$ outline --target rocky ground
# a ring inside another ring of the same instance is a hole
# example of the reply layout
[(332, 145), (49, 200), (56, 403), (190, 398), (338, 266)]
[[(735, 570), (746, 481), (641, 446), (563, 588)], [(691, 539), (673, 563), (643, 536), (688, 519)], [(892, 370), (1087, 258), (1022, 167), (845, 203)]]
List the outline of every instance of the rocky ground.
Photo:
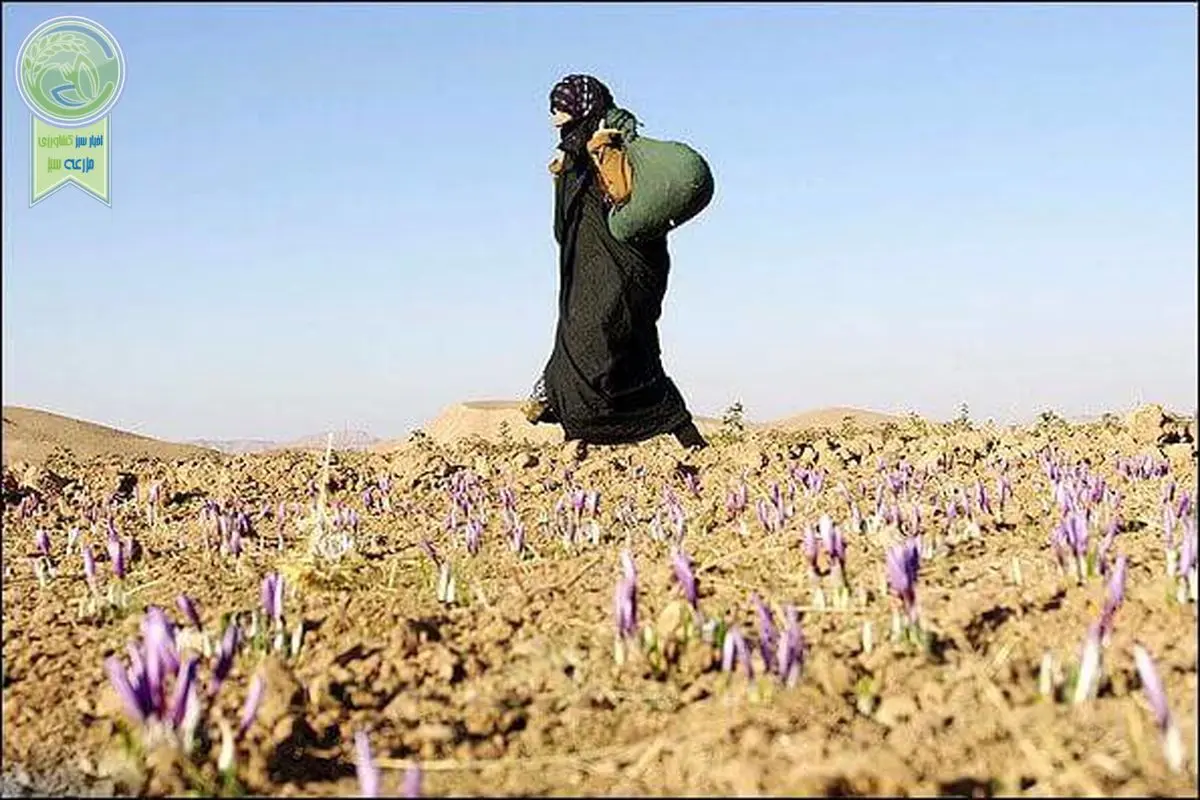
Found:
[[(1197, 604), (1177, 570), (1195, 536), (1196, 426), (1149, 406), (1128, 417), (1075, 426), (1050, 417), (1020, 430), (910, 420), (869, 429), (721, 432), (710, 449), (688, 456), (670, 440), (577, 453), (557, 444), (442, 445), (420, 437), (388, 453), (318, 454), (296, 452), (168, 461), (127, 455), (79, 460), (59, 450), (38, 467), (14, 463), (4, 473), (3, 692), (5, 791), (159, 794), (239, 790), (262, 795), (334, 795), (358, 792), (354, 733), (364, 731), (384, 793), (397, 793), (418, 764), (424, 794), (868, 794), (1193, 795), (1196, 789)], [(128, 667), (150, 606), (164, 609), (175, 625), (172, 653), (197, 656), (196, 690), (158, 746), (130, 717), (105, 670), (109, 656)], [(891, 634), (901, 600), (885, 569), (888, 551), (912, 540), (920, 555), (910, 639)], [(1150, 655), (1183, 745), (1173, 764), (1133, 655), (1137, 645)], [(622, 551), (636, 564), (637, 624), (617, 664), (614, 594), (623, 579)], [(1075, 575), (1071, 546), (1051, 544), (1065, 510), (1084, 520), (1084, 575)], [(283, 577), (282, 648), (272, 641), (261, 586), (272, 572)], [(1077, 676), (1091, 625), (1104, 631), (1095, 681)], [(236, 728), (254, 684), (264, 687), (247, 725), (222, 757), (222, 727)], [(244, 634), (218, 691), (210, 694), (231, 624)], [(822, 515), (829, 515), (844, 543), (844, 585), (834, 568)], [(672, 555), (680, 547), (689, 559), (698, 594), (690, 609)], [(747, 641), (751, 678), (741, 657), (725, 672), (723, 639)], [(777, 642), (790, 630), (803, 634), (785, 669)], [(190, 625), (176, 602), (181, 593), (194, 600), (203, 632)], [(95, 591), (86, 581), (80, 548), (90, 545), (96, 561)], [(817, 569), (805, 533), (812, 527)]]

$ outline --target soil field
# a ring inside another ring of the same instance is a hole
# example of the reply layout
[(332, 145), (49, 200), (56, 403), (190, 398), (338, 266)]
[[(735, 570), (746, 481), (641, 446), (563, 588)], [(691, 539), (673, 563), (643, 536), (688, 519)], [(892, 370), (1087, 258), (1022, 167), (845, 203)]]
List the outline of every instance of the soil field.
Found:
[(1148, 409), (1079, 426), (1051, 418), (1017, 430), (909, 419), (873, 427), (718, 430), (709, 449), (688, 455), (671, 440), (579, 451), (554, 443), (411, 440), (387, 452), (273, 453), (238, 456), (50, 453), (39, 466), (13, 462), (4, 471), (3, 590), (3, 750), (6, 789), (145, 794), (233, 792), (279, 796), (355, 794), (377, 776), (380, 795), (817, 794), (993, 795), (1195, 795), (1196, 775), (1195, 423)]

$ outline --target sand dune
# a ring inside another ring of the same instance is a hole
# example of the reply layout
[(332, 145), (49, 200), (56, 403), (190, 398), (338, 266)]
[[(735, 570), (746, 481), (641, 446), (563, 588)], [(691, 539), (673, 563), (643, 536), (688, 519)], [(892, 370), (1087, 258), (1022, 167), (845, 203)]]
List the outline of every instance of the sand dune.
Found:
[(160, 458), (166, 460), (192, 458), (212, 451), (195, 445), (172, 443), (40, 410), (11, 406), (3, 406), (3, 463), (8, 464), (19, 461), (40, 465), (58, 446), (68, 449), (78, 458), (85, 459), (108, 455)]

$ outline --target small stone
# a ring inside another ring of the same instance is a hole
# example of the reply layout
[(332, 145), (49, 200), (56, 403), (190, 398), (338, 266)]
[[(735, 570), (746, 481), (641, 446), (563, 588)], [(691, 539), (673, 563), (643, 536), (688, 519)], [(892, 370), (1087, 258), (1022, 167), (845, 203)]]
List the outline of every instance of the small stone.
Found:
[(1163, 433), (1164, 427), (1168, 421), (1163, 409), (1159, 404), (1148, 404), (1140, 407), (1129, 414), (1125, 420), (1125, 425), (1130, 434), (1138, 444), (1156, 444)]
[(456, 736), (455, 730), (451, 726), (438, 723), (428, 723), (420, 726), (415, 733), (417, 740), (424, 744), (442, 744), (454, 742)]
[(883, 698), (874, 716), (879, 723), (889, 728), (900, 724), (916, 715), (918, 708), (916, 703), (912, 698), (904, 696), (891, 696)]

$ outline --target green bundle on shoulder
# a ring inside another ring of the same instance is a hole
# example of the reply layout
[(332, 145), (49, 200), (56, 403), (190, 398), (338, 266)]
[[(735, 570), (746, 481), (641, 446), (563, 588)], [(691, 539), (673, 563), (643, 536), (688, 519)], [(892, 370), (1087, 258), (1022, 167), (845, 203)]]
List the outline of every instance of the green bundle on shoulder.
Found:
[(684, 143), (655, 139), (637, 134), (638, 121), (631, 112), (615, 107), (605, 117), (605, 127), (621, 131), (625, 150), (632, 172), (632, 190), (629, 201), (609, 213), (609, 229), (618, 241), (631, 243), (659, 238), (695, 217), (708, 206), (714, 193), (714, 180), (707, 162), (696, 150)]

